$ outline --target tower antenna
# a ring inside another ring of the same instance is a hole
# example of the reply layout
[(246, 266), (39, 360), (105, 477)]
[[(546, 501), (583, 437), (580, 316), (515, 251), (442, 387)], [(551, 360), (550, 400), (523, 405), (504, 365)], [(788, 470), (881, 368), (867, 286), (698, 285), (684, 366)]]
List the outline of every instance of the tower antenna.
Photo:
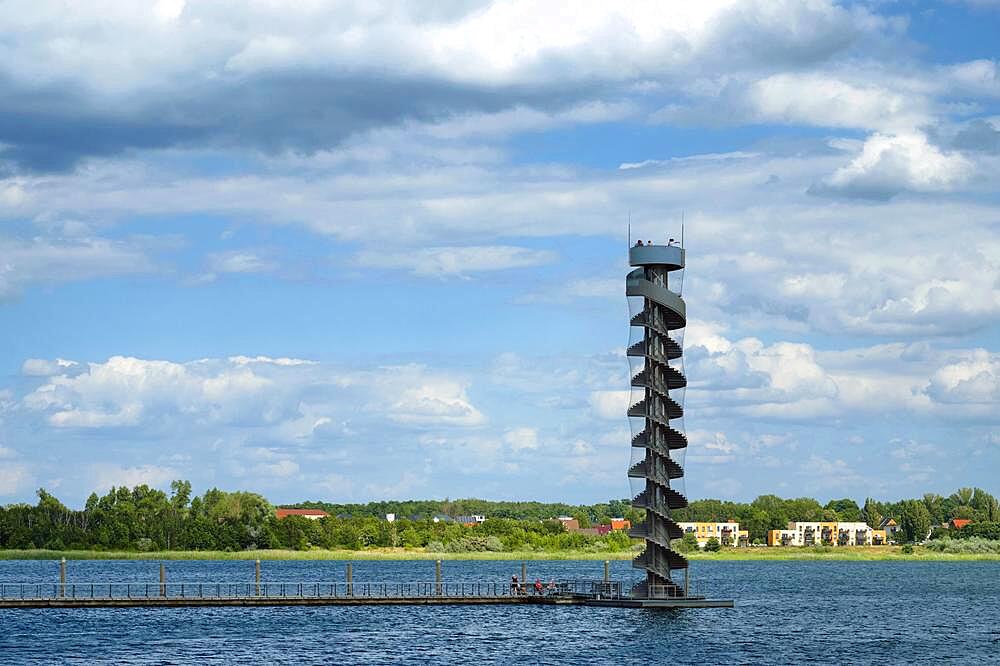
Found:
[(682, 250), (684, 247), (684, 212), (682, 209), (681, 230), (681, 243), (680, 243)]
[(630, 231), (631, 215), (630, 208), (627, 213), (627, 245), (629, 249), (631, 246), (631, 236)]

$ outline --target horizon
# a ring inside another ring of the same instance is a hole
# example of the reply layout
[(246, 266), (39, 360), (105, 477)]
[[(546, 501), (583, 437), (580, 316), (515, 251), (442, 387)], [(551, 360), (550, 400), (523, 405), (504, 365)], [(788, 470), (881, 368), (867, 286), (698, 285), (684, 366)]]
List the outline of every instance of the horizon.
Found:
[(641, 4), (532, 7), (512, 2), (440, 7), (376, 5), (259, 6), (239, 12), (177, 0), (162, 0), (141, 11), (123, 0), (68, 13), (49, 0), (0, 10), (0, 221), (0, 505), (33, 501), (39, 487), (75, 506), (113, 486), (147, 485), (169, 492), (170, 481), (259, 493), (277, 505), (314, 501), (362, 504), (394, 496), (491, 497), (579, 505), (629, 497), (627, 244), (685, 237), (685, 426), (689, 440), (682, 488), (688, 498), (748, 502), (759, 495), (890, 500), (977, 486), (992, 492), (1000, 459), (1000, 348), (1000, 7), (986, 3), (793, 3), (776, 12), (764, 2), (675, 5), (668, 15)]

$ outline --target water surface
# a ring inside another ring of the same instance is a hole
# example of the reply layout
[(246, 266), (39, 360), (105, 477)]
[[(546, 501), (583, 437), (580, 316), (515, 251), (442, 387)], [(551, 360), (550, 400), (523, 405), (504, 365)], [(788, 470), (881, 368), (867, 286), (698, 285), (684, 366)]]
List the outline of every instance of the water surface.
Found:
[[(359, 663), (573, 664), (732, 663), (1000, 663), (1000, 562), (692, 562), (692, 577), (702, 592), (737, 600), (735, 609), (663, 611), (574, 607), (486, 606), (271, 608), (0, 610), (0, 662), (7, 664), (54, 663), (84, 664)], [(160, 563), (138, 561), (70, 561), (68, 582), (113, 581), (156, 582)], [(253, 562), (166, 562), (169, 581), (220, 582), (253, 580)], [(343, 562), (263, 561), (264, 581), (341, 581), (345, 572)], [(434, 562), (354, 562), (355, 582), (433, 580)], [(505, 580), (521, 571), (519, 562), (446, 561), (443, 565), (446, 580)], [(41, 561), (0, 561), (0, 582), (52, 582), (58, 578), (58, 563)], [(603, 574), (602, 562), (528, 562), (528, 578), (597, 578)], [(612, 577), (623, 579), (636, 576), (627, 562), (612, 562)]]

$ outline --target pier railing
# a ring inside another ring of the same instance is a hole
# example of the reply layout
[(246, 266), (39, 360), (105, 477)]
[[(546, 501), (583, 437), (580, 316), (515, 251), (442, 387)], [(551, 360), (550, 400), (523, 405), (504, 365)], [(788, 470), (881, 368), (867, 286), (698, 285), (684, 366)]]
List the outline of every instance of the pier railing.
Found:
[(133, 599), (156, 598), (185, 599), (295, 598), (302, 599), (411, 599), (445, 597), (450, 598), (532, 596), (561, 596), (612, 599), (623, 598), (623, 585), (619, 581), (557, 580), (545, 583), (539, 592), (531, 583), (514, 585), (510, 582), (461, 581), (371, 582), (201, 582), (68, 582), (64, 583), (0, 582), (0, 600), (97, 599)]

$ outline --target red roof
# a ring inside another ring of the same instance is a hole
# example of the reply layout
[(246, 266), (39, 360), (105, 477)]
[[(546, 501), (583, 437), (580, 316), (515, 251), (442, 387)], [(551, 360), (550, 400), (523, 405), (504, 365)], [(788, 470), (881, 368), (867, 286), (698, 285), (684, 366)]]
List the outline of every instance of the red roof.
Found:
[(294, 509), (278, 508), (276, 511), (276, 517), (280, 519), (289, 516), (312, 516), (327, 517), (330, 515), (326, 512), (321, 510), (311, 509)]
[(960, 529), (966, 526), (973, 521), (970, 519), (959, 519), (955, 518), (957, 519), (952, 519), (952, 524), (955, 529)]

